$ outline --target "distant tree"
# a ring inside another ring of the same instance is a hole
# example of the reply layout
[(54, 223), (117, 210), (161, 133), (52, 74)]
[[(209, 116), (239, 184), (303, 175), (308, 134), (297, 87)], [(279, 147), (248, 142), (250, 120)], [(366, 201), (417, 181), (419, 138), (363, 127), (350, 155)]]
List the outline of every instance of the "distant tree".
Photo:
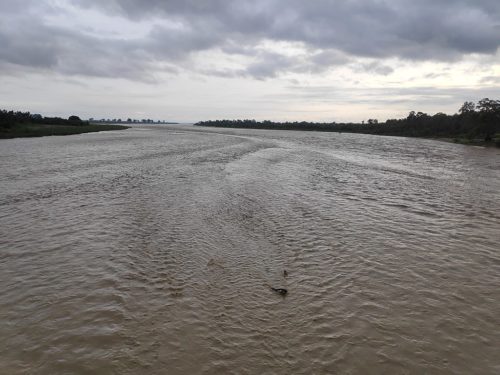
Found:
[(483, 98), (485, 99), (480, 100), (477, 105), (478, 110), (482, 113), (486, 113), (495, 114), (496, 116), (500, 115), (500, 100), (491, 100), (487, 98)]
[(74, 115), (71, 116), (67, 119), (72, 122), (81, 122), (81, 120), (78, 116)]
[(485, 98), (478, 102), (477, 107), (479, 111), (479, 132), (483, 134), (486, 142), (491, 141), (496, 131), (500, 130), (500, 100), (492, 100)]
[(476, 107), (474, 103), (475, 102), (469, 101), (464, 102), (464, 103), (459, 110), (459, 113), (463, 115), (466, 114), (474, 112)]

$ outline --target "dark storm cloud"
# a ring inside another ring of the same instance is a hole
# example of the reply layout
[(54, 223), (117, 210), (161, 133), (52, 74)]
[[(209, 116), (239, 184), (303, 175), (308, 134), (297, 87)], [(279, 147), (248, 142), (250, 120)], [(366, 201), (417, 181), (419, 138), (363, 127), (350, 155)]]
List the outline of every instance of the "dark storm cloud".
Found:
[[(50, 2), (25, 0), (13, 2), (0, 0), (0, 69), (4, 64), (53, 70), (62, 73), (142, 79), (153, 79), (154, 73), (160, 70), (189, 69), (226, 76), (250, 76), (263, 79), (287, 72), (321, 72), (332, 66), (347, 64), (360, 57), (377, 59), (394, 58), (413, 60), (452, 61), (472, 53), (495, 55), (500, 45), (500, 2), (496, 0), (410, 0), (388, 1), (378, 0), (314, 1), (292, 0), (204, 0), (182, 0), (177, 1), (161, 0), (71, 0), (70, 3), (82, 9), (89, 9), (138, 22), (154, 21), (156, 26), (145, 36), (122, 39), (107, 35), (88, 34), (81, 30), (47, 25), (43, 18), (50, 12), (62, 11)], [(185, 63), (195, 52), (215, 50), (249, 59), (244, 68), (232, 70), (225, 68), (204, 69)], [(278, 51), (263, 51), (259, 44), (264, 41), (298, 43), (308, 52), (306, 56), (290, 56)], [(392, 73), (392, 68), (380, 62), (358, 64), (358, 69), (385, 75)], [(170, 27), (173, 22), (180, 27)]]
[(0, 43), (2, 47), (0, 51), (0, 69), (10, 65), (55, 71), (65, 74), (76, 74), (107, 77), (147, 78), (144, 68), (147, 62), (133, 59), (124, 62), (123, 56), (133, 54), (134, 50), (130, 48), (130, 44), (108, 39), (98, 39), (68, 30), (55, 27), (46, 26), (33, 21), (28, 27), (23, 27), (18, 30), (6, 29), (0, 26)]
[(432, 58), (439, 59), (470, 52), (494, 53), (500, 44), (500, 2), (491, 0), (468, 1), (464, 0), (404, 0), (394, 1), (360, 0), (338, 1), (327, 0), (305, 1), (301, 0), (207, 1), (182, 1), (140, 0), (108, 1), (104, 7), (100, 1), (75, 1), (81, 5), (102, 7), (111, 12), (118, 12), (130, 18), (135, 19), (160, 15), (181, 20), (201, 33), (215, 33), (222, 40), (244, 36), (253, 40), (261, 38), (302, 42), (317, 48), (335, 48), (357, 56), (385, 57), (390, 56), (428, 59)]
[[(353, 61), (349, 58), (335, 51), (329, 51), (296, 56), (289, 56), (273, 52), (250, 48), (242, 49), (232, 48), (224, 48), (224, 52), (238, 54), (253, 57), (255, 61), (248, 63), (244, 69), (209, 69), (202, 72), (209, 75), (215, 75), (221, 77), (252, 77), (259, 80), (275, 77), (284, 72), (307, 73), (322, 73), (330, 67), (344, 65)], [(366, 67), (377, 64), (377, 67), (384, 68), (382, 64), (374, 63), (372, 64), (361, 65), (361, 70), (369, 71), (375, 71), (375, 69), (369, 69)], [(387, 74), (378, 70), (376, 74)]]

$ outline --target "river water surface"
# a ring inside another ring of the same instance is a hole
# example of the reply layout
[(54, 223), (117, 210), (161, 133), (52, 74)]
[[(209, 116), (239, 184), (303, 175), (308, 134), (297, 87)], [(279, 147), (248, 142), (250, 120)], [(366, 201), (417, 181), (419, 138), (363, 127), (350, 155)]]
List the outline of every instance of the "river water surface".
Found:
[[(187, 125), (140, 128), (83, 135), (0, 141), (0, 374), (471, 374), (500, 374), (500, 150), (463, 146), (428, 140), (312, 132), (204, 129)], [(270, 286), (289, 289), (285, 298), (271, 291)]]

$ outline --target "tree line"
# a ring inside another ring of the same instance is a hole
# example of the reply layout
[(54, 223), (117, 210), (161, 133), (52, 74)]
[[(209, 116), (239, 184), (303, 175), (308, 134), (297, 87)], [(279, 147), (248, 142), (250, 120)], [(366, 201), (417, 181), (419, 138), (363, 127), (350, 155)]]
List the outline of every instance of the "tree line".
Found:
[(431, 115), (421, 112), (411, 111), (407, 117), (402, 119), (389, 119), (383, 123), (371, 118), (367, 123), (340, 123), (332, 122), (328, 123), (306, 122), (281, 122), (246, 120), (220, 120), (199, 122), (194, 125), (203, 126), (234, 128), (250, 128), (284, 130), (302, 130), (360, 133), (369, 134), (416, 137), (462, 137), (468, 139), (481, 139), (487, 142), (492, 141), (497, 133), (500, 133), (500, 101), (485, 98), (476, 103), (468, 101), (463, 104), (456, 114), (450, 115), (439, 113)]
[(45, 117), (39, 114), (32, 114), (29, 112), (0, 110), (0, 128), (8, 129), (20, 124), (34, 124), (57, 125), (88, 125), (88, 121), (83, 121), (77, 116), (73, 115), (66, 119), (58, 117)]

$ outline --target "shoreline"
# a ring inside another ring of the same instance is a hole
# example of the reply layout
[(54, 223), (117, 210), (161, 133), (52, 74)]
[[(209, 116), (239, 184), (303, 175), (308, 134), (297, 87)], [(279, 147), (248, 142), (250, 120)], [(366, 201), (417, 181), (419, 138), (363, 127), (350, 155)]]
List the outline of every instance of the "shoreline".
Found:
[(79, 125), (56, 125), (34, 124), (17, 124), (9, 128), (0, 128), (0, 139), (28, 138), (50, 136), (84, 134), (86, 133), (115, 130), (124, 130), (129, 128), (128, 126), (120, 125), (99, 125), (95, 124)]
[(450, 143), (491, 148), (500, 148), (500, 134), (498, 134), (491, 141), (487, 142), (479, 138), (473, 139), (469, 139), (464, 136), (445, 136), (441, 137), (437, 136), (422, 136), (409, 134), (395, 133), (369, 132), (355, 131), (351, 131), (344, 129), (336, 129), (325, 127), (321, 128), (321, 127), (316, 128), (312, 127), (306, 128), (302, 128), (295, 124), (287, 124), (287, 126), (281, 128), (275, 126), (271, 123), (263, 126), (239, 126), (234, 124), (218, 126), (211, 124), (208, 125), (202, 122), (194, 123), (194, 126), (210, 128), (229, 129), (244, 129), (267, 130), (297, 131), (314, 132), (318, 132), (358, 134), (381, 136), (398, 137), (415, 138), (440, 141)]
[(487, 142), (481, 139), (470, 139), (458, 137), (451, 138), (452, 137), (431, 137), (427, 139), (439, 141), (449, 143), (458, 144), (468, 146), (472, 146), (490, 148), (500, 148), (500, 139), (498, 139)]

